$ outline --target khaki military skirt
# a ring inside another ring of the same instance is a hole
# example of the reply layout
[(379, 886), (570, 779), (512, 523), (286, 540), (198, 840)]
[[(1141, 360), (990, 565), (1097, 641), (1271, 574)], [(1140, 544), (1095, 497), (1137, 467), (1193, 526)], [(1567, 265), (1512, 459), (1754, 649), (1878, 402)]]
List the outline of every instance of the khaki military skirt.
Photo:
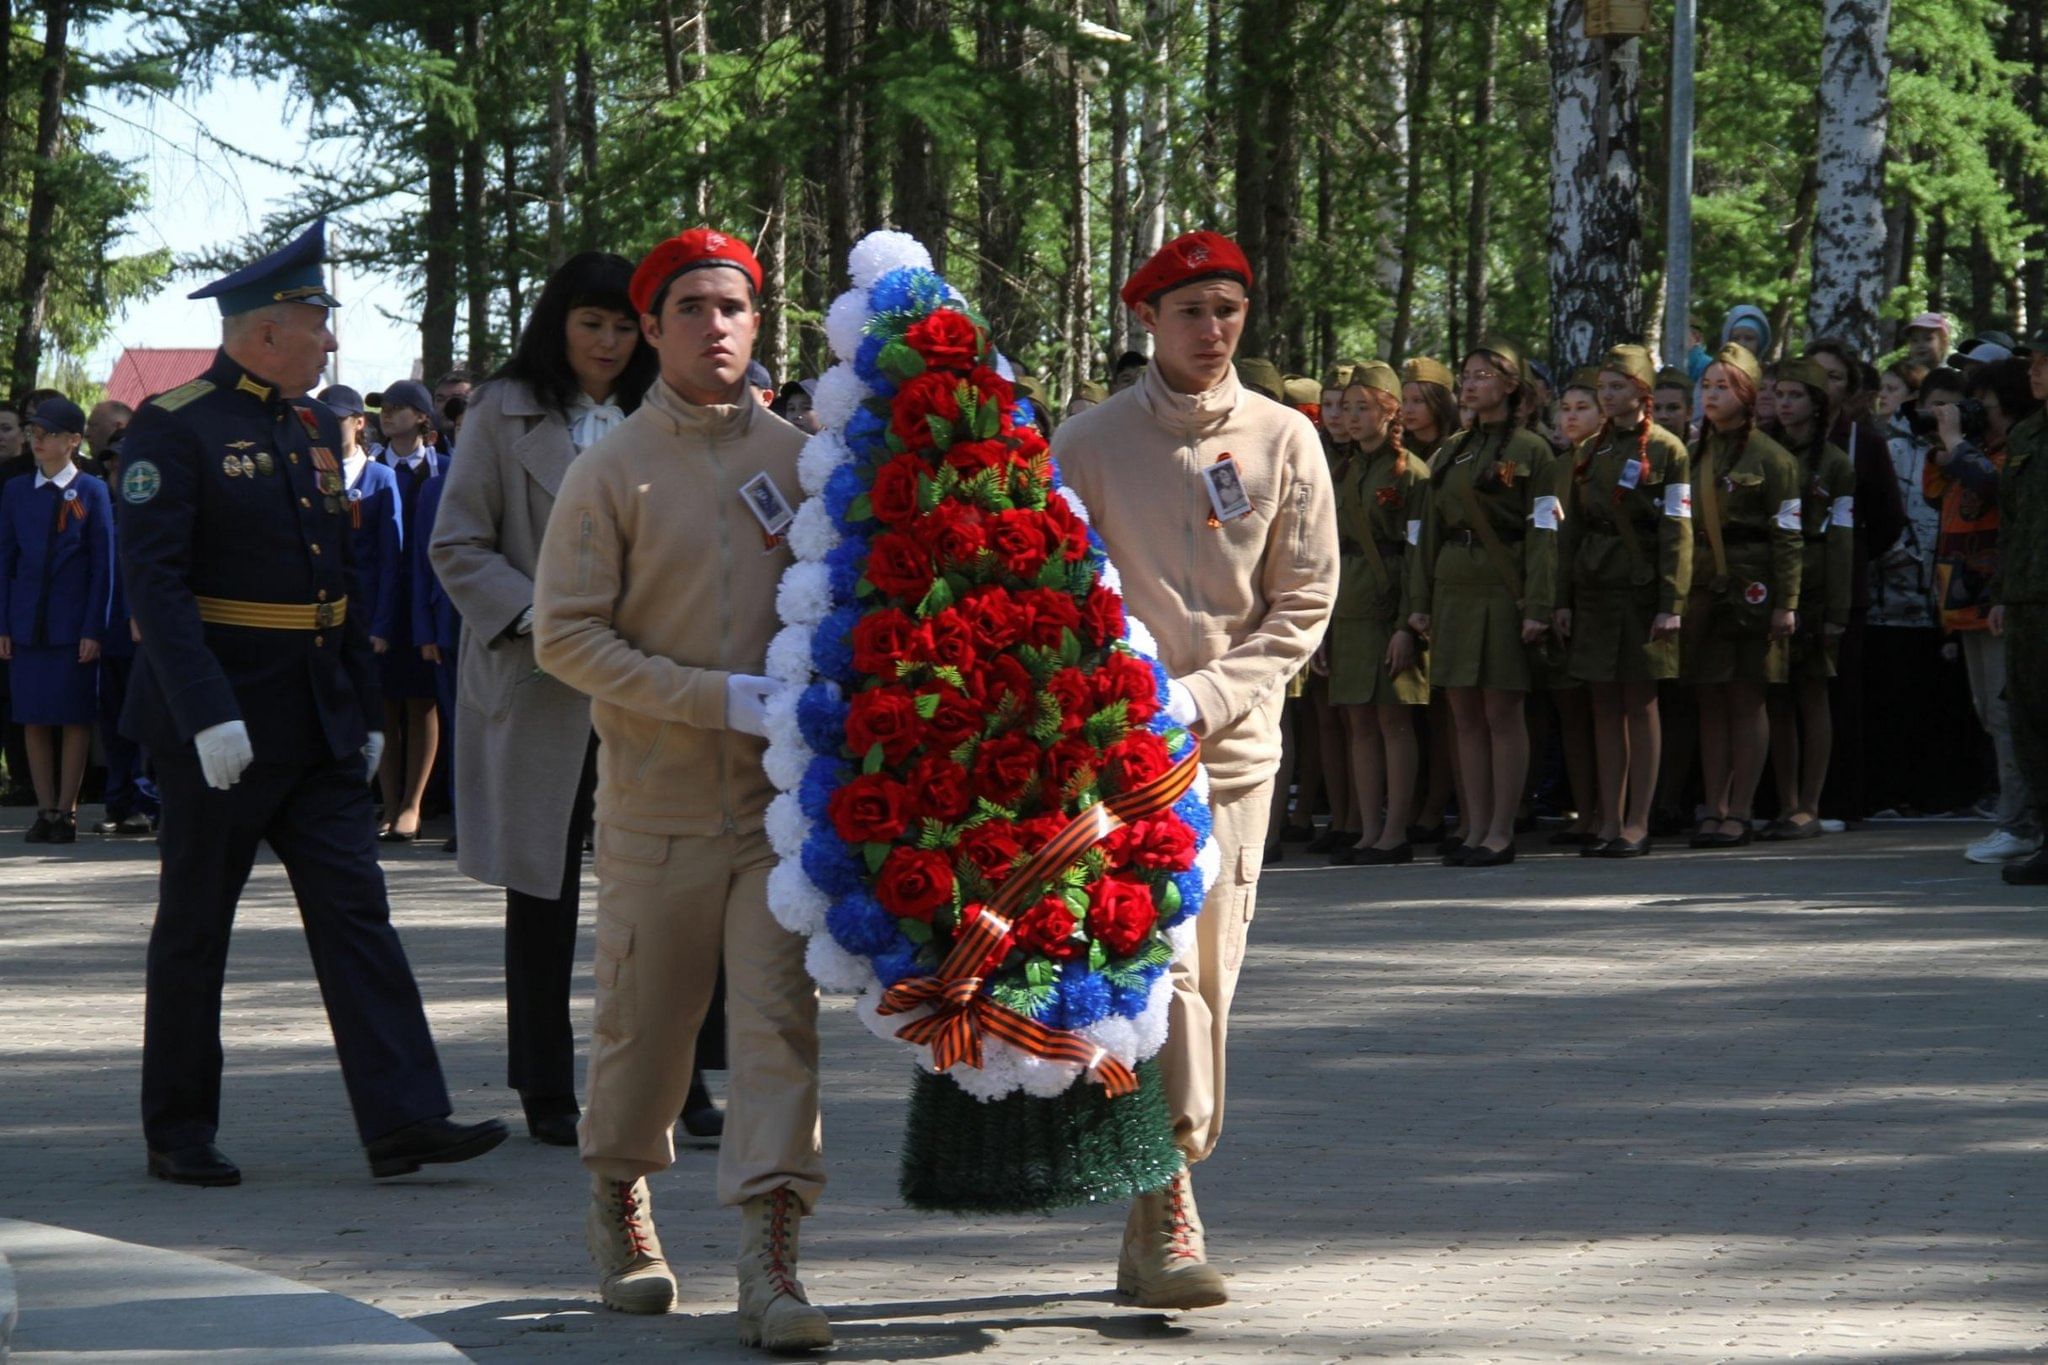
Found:
[(1332, 619), (1328, 634), (1329, 692), (1332, 705), (1428, 705), (1430, 681), (1427, 655), (1418, 641), (1416, 666), (1391, 678), (1383, 665), (1397, 623), (1358, 617)]
[(1672, 679), (1679, 675), (1679, 642), (1675, 637), (1652, 643), (1650, 637), (1661, 588), (1654, 583), (1646, 586), (1594, 587), (1582, 584), (1575, 587), (1568, 667), (1571, 676), (1585, 682), (1633, 682)]
[(1488, 689), (1530, 691), (1536, 680), (1530, 649), (1521, 642), (1522, 613), (1493, 569), (1483, 545), (1443, 544), (1436, 561), (1431, 612), (1430, 682), (1437, 687), (1476, 687)]
[(1809, 679), (1831, 679), (1838, 675), (1838, 641), (1827, 638), (1824, 628), (1824, 603), (1826, 595), (1826, 545), (1824, 541), (1808, 541), (1803, 555), (1801, 598), (1806, 605), (1799, 611), (1797, 627), (1789, 643), (1789, 680), (1794, 681)]
[(1697, 580), (1684, 610), (1680, 647), (1680, 680), (1693, 685), (1717, 685), (1739, 680), (1762, 684), (1786, 682), (1790, 656), (1786, 643), (1769, 639), (1769, 619), (1778, 604), (1769, 588), (1770, 550), (1760, 546), (1729, 547), (1729, 579), (1722, 592), (1715, 593), (1710, 576)]

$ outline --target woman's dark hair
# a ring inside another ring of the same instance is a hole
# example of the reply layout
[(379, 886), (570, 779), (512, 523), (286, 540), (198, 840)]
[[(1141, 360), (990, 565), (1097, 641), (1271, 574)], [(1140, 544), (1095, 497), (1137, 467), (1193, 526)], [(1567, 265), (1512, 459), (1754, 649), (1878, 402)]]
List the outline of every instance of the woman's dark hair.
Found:
[[(551, 274), (528, 315), (512, 358), (491, 377), (525, 382), (542, 401), (565, 413), (580, 391), (567, 352), (566, 325), (571, 311), (588, 306), (616, 312), (636, 321), (638, 314), (628, 296), (634, 265), (616, 254), (592, 251), (572, 256)], [(651, 348), (636, 334), (635, 347), (612, 395), (620, 408), (629, 414), (636, 409), (658, 373), (658, 360)]]
[(1923, 398), (1931, 392), (1940, 391), (1963, 394), (1965, 390), (1964, 376), (1956, 369), (1944, 366), (1927, 372), (1917, 387), (1916, 397)]
[(1966, 377), (1966, 397), (1977, 397), (1988, 391), (1996, 396), (1999, 408), (2009, 423), (2016, 423), (2040, 409), (2043, 402), (2034, 397), (2028, 378), (2030, 362), (2027, 358), (2014, 357), (1981, 365)]
[(1457, 404), (1451, 390), (1440, 384), (1425, 381), (1409, 380), (1420, 387), (1437, 429), (1435, 440), (1440, 445), (1459, 429), (1460, 421)]

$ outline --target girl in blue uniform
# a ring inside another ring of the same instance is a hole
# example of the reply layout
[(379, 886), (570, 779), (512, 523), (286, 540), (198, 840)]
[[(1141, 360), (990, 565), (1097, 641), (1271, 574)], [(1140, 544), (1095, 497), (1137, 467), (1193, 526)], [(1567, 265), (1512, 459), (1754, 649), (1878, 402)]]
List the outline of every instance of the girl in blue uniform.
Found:
[(79, 470), (72, 459), (80, 444), (85, 416), (76, 405), (57, 397), (38, 406), (27, 424), (36, 473), (10, 480), (0, 492), (0, 657), (11, 664), (13, 720), (25, 727), (38, 815), (27, 836), (29, 843), (70, 843), (76, 840), (76, 807), (98, 705), (97, 680), (100, 643), (108, 622), (114, 553), (111, 505), (104, 482)]
[[(418, 833), (422, 804), (440, 741), (433, 663), (423, 657), (420, 646), (433, 641), (414, 638), (411, 578), (405, 558), (399, 557), (386, 600), (390, 605), (388, 647), (380, 656), (388, 738), (380, 772), (385, 823), (379, 837), (389, 842), (411, 842)], [(432, 397), (417, 380), (394, 383), (384, 391), (379, 420), (387, 442), (378, 454), (393, 477), (402, 527), (415, 526), (421, 494), (428, 484), (445, 476), (445, 458), (434, 449)]]

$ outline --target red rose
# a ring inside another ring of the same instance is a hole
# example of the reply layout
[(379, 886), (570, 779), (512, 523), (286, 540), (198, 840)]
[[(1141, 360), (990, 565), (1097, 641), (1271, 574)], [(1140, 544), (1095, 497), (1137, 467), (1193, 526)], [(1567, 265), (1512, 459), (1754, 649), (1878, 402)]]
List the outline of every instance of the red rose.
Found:
[(1007, 571), (1022, 579), (1033, 579), (1057, 547), (1058, 541), (1049, 534), (1049, 527), (1044, 513), (1027, 509), (1013, 509), (994, 514), (986, 523), (987, 542)]
[(1043, 514), (1046, 520), (1048, 538), (1065, 560), (1073, 563), (1086, 555), (1088, 527), (1074, 512), (1064, 497), (1055, 495), (1049, 498)]
[(1123, 601), (1118, 593), (1098, 583), (1090, 590), (1081, 610), (1083, 633), (1089, 643), (1100, 646), (1105, 646), (1121, 638), (1125, 629), (1126, 619)]
[(1171, 761), (1163, 741), (1158, 735), (1146, 730), (1135, 730), (1109, 748), (1104, 754), (1104, 777), (1112, 791), (1122, 793), (1137, 789), (1169, 768)]
[(1088, 678), (1076, 668), (1063, 668), (1047, 682), (1045, 690), (1053, 696), (1060, 706), (1062, 731), (1070, 734), (1080, 729), (1095, 708)]
[(1013, 457), (1021, 465), (1028, 466), (1041, 458), (1049, 456), (1049, 447), (1044, 437), (1035, 426), (1012, 429), (1008, 434), (1013, 446)]
[(876, 588), (893, 597), (913, 601), (922, 600), (937, 573), (929, 551), (911, 536), (896, 531), (880, 534), (871, 542), (866, 577)]
[(959, 443), (949, 448), (944, 457), (945, 463), (957, 470), (963, 478), (971, 478), (986, 469), (1004, 469), (1010, 467), (1016, 460), (1012, 441), (1001, 437)]
[(971, 370), (980, 358), (982, 349), (980, 331), (970, 319), (955, 310), (941, 308), (909, 327), (904, 336), (905, 342), (923, 358), (929, 368), (965, 371)]
[(901, 764), (923, 740), (923, 724), (917, 713), (913, 695), (905, 687), (890, 685), (861, 692), (852, 699), (845, 726), (848, 746), (856, 756), (864, 756), (876, 743), (882, 746), (886, 762), (892, 766)]
[(977, 702), (948, 688), (936, 691), (939, 698), (937, 710), (926, 723), (927, 734), (932, 745), (949, 753), (971, 738), (978, 737), (982, 732), (985, 720), (983, 709)]
[(939, 370), (928, 370), (901, 387), (892, 403), (891, 430), (909, 451), (919, 452), (931, 449), (936, 442), (926, 418), (937, 415), (958, 429), (962, 413), (957, 390), (961, 381), (957, 375)]
[(981, 745), (974, 756), (973, 785), (976, 794), (997, 804), (1007, 806), (1019, 796), (1027, 784), (1037, 774), (1040, 752), (1039, 746), (1027, 736), (1013, 734), (989, 740)]
[(1142, 883), (1115, 877), (1107, 877), (1089, 886), (1091, 901), (1087, 916), (1088, 931), (1116, 957), (1129, 957), (1141, 946), (1155, 925), (1157, 917), (1150, 889)]
[(1057, 741), (1044, 752), (1042, 767), (1049, 805), (1055, 798), (1062, 804), (1077, 795), (1091, 783), (1101, 763), (1101, 757), (1094, 746), (1079, 738), (1069, 737)]
[(1017, 718), (1029, 720), (1035, 711), (1035, 689), (1029, 674), (1020, 661), (1009, 655), (1003, 655), (989, 661), (972, 679), (974, 697), (991, 717), (1003, 708), (1005, 696), (1016, 696)]
[(883, 864), (875, 885), (875, 899), (893, 915), (929, 922), (937, 909), (950, 903), (955, 888), (955, 879), (949, 859), (940, 851), (899, 847), (891, 851)]
[(973, 665), (977, 657), (977, 636), (971, 621), (957, 609), (948, 608), (934, 616), (927, 624), (929, 628), (929, 659), (932, 664), (966, 670)]
[(966, 768), (941, 754), (927, 754), (917, 760), (906, 775), (912, 816), (950, 822), (958, 819), (966, 813), (971, 801)]
[(828, 805), (828, 814), (839, 837), (849, 844), (892, 841), (906, 829), (908, 814), (908, 793), (902, 784), (884, 774), (876, 773), (857, 777), (834, 793)]
[(878, 520), (890, 527), (900, 528), (915, 520), (919, 516), (918, 495), (918, 480), (928, 469), (922, 460), (911, 454), (901, 454), (888, 461), (877, 472), (869, 493), (871, 509)]
[(1013, 927), (1017, 944), (1029, 952), (1057, 960), (1069, 959), (1086, 952), (1086, 943), (1075, 935), (1077, 921), (1063, 900), (1056, 896), (1046, 896), (1021, 915)]
[(981, 511), (965, 503), (950, 500), (940, 504), (920, 520), (912, 531), (941, 564), (958, 567), (972, 567), (985, 545)]
[(1171, 814), (1138, 821), (1119, 830), (1104, 845), (1113, 860), (1122, 865), (1148, 870), (1183, 871), (1192, 866), (1196, 851), (1192, 830), (1181, 820)]
[(861, 673), (890, 678), (896, 677), (895, 663), (901, 659), (922, 660), (929, 649), (930, 643), (926, 627), (913, 621), (906, 613), (894, 608), (886, 608), (866, 614), (856, 625), (851, 635), (854, 667)]
[(973, 590), (957, 604), (957, 612), (973, 626), (977, 646), (982, 652), (993, 655), (1012, 646), (1021, 638), (1026, 622), (1026, 612), (1005, 588), (988, 586)]
[(1010, 875), (1014, 862), (1022, 855), (1023, 847), (1015, 830), (1008, 824), (998, 821), (990, 821), (977, 826), (963, 834), (955, 850), (958, 857), (977, 871), (983, 879), (993, 885), (998, 885)]
[(1012, 384), (991, 368), (977, 365), (968, 376), (968, 382), (977, 395), (977, 401), (985, 401), (993, 397), (998, 403), (998, 411), (1004, 415), (1005, 428), (1008, 429), (1008, 415), (1015, 402), (1015, 393)]
[(1030, 623), (1025, 632), (1027, 642), (1045, 648), (1056, 648), (1061, 644), (1064, 630), (1078, 630), (1081, 622), (1080, 609), (1072, 597), (1065, 593), (1049, 589), (1029, 589), (1018, 594), (1030, 610)]
[(1121, 700), (1127, 704), (1127, 720), (1134, 725), (1143, 725), (1157, 711), (1157, 682), (1150, 666), (1131, 653), (1112, 651), (1092, 677), (1096, 706), (1101, 709)]
[(1035, 853), (1064, 831), (1072, 818), (1061, 812), (1050, 811), (1019, 822), (1014, 827), (1023, 846), (1027, 851)]

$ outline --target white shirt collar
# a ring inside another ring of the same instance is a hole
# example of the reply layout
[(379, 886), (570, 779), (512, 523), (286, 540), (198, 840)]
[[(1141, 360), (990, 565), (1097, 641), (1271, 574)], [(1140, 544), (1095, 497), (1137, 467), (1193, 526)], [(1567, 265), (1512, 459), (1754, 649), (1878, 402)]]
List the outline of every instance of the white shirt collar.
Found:
[(36, 473), (34, 487), (39, 489), (47, 484), (54, 484), (61, 489), (68, 488), (80, 471), (74, 463), (67, 462), (64, 468), (54, 478), (44, 475), (39, 468)]
[(428, 460), (431, 452), (428, 445), (422, 441), (410, 455), (401, 455), (388, 445), (382, 448), (383, 461), (393, 468), (403, 465), (415, 471), (419, 469), (422, 463)]
[(592, 399), (585, 393), (579, 392), (569, 405), (565, 414), (574, 447), (579, 453), (593, 445), (625, 419), (625, 415), (612, 396), (600, 403)]
[(367, 453), (360, 447), (354, 447), (349, 454), (343, 457), (342, 462), (345, 480), (348, 485), (353, 486), (358, 482), (369, 461)]

